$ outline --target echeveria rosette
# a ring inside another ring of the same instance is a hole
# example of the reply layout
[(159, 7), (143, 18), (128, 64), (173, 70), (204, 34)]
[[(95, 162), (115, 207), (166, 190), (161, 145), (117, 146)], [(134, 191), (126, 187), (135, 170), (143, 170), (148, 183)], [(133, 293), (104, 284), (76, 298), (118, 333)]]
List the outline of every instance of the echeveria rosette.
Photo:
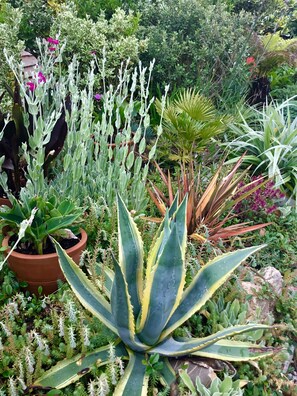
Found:
[[(240, 325), (228, 328), (206, 337), (179, 340), (174, 338), (173, 332), (202, 307), (205, 303), (239, 265), (243, 261), (263, 246), (246, 248), (218, 256), (203, 267), (194, 278), (189, 286), (185, 288), (186, 219), (187, 196), (178, 208), (177, 197), (168, 211), (152, 243), (145, 270), (144, 265), (143, 243), (136, 224), (119, 196), (117, 203), (118, 211), (119, 260), (114, 259), (114, 272), (108, 269), (105, 285), (110, 301), (101, 293), (81, 270), (67, 255), (59, 244), (55, 242), (62, 270), (72, 289), (84, 307), (99, 319), (120, 338), (115, 345), (116, 355), (130, 359), (125, 371), (114, 391), (113, 395), (147, 395), (148, 377), (145, 366), (142, 362), (148, 354), (160, 354), (163, 367), (160, 373), (165, 383), (169, 384), (176, 378), (167, 358), (187, 355), (204, 356), (212, 358), (234, 361), (257, 359), (272, 354), (273, 349), (253, 344), (229, 340), (229, 337), (253, 330), (270, 328), (270, 326), (255, 324)], [(96, 362), (101, 365), (109, 363), (108, 346), (59, 363), (37, 380), (34, 386), (62, 388), (80, 378)]]

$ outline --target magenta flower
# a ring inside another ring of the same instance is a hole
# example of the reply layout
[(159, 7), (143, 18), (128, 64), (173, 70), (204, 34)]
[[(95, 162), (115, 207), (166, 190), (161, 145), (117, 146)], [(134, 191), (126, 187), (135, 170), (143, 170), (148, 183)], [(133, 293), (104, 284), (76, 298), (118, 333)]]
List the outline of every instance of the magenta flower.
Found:
[(37, 87), (35, 83), (31, 81), (27, 82), (26, 84), (31, 92), (33, 92), (36, 88)]
[(49, 47), (49, 51), (53, 52), (54, 51), (56, 50), (56, 47)]
[(51, 44), (58, 45), (59, 44), (59, 40), (55, 39), (51, 37), (48, 37), (46, 40), (47, 42)]
[(46, 78), (41, 71), (39, 71), (37, 77), (38, 75), (38, 83), (44, 83), (46, 82)]
[(97, 101), (100, 101), (101, 100), (103, 95), (102, 95), (98, 93), (94, 95), (94, 99)]

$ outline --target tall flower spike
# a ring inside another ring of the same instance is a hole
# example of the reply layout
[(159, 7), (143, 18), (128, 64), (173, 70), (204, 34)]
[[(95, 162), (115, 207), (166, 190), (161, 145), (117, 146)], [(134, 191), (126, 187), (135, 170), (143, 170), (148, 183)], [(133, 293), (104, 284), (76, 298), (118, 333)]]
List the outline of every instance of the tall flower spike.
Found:
[(27, 368), (29, 373), (32, 374), (34, 371), (35, 360), (33, 355), (29, 347), (25, 347), (25, 359), (27, 364)]
[(75, 305), (73, 301), (69, 300), (68, 300), (66, 304), (66, 308), (68, 315), (68, 317), (71, 323), (75, 323), (77, 320), (77, 313)]
[(90, 344), (89, 335), (89, 331), (90, 333), (88, 326), (84, 325), (82, 331), (83, 329), (83, 342), (84, 346), (89, 346)]
[(70, 343), (70, 347), (74, 349), (76, 348), (76, 342), (74, 329), (72, 325), (71, 324), (68, 328), (69, 337)]
[(97, 382), (98, 390), (97, 396), (106, 396), (109, 394), (110, 390), (109, 386), (108, 381), (107, 375), (103, 373), (104, 374), (101, 374)]
[(60, 337), (64, 337), (65, 334), (64, 329), (64, 318), (65, 317), (61, 316), (60, 315), (58, 323), (59, 329), (59, 335)]
[(15, 379), (13, 377), (9, 377), (9, 392), (10, 396), (18, 396), (19, 393), (18, 392), (16, 385)]
[(8, 337), (12, 334), (11, 333), (7, 326), (2, 322), (0, 322), (0, 324), (3, 330), (4, 334)]

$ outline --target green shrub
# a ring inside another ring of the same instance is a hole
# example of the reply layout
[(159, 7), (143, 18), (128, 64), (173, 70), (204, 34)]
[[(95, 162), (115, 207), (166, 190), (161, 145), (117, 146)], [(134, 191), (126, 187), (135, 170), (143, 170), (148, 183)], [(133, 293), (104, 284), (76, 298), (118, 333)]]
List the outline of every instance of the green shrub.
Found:
[(275, 32), (276, 30), (280, 30), (285, 33), (290, 32), (292, 28), (291, 24), (294, 19), (293, 15), (294, 7), (296, 10), (296, 4), (295, 0), (264, 0), (266, 1), (258, 0), (226, 0), (229, 10), (235, 13), (239, 13), (242, 11), (246, 11), (255, 15), (256, 30), (261, 33), (270, 32)]
[(17, 0), (13, 2), (14, 6), (18, 8), (22, 12), (22, 16), (19, 28), (18, 37), (25, 42), (25, 45), (28, 50), (32, 52), (37, 52), (38, 48), (36, 44), (36, 38), (43, 37), (47, 37), (49, 34), (51, 25), (52, 25), (54, 17), (54, 11), (48, 6), (48, 2), (43, 0), (32, 0), (28, 1), (24, 0)]
[(54, 37), (60, 34), (59, 39), (67, 42), (64, 54), (63, 62), (65, 66), (71, 62), (74, 55), (75, 55), (80, 64), (80, 72), (87, 75), (90, 61), (96, 56), (100, 64), (103, 57), (104, 47), (107, 60), (105, 66), (105, 78), (109, 79), (109, 82), (114, 78), (122, 62), (129, 58), (131, 63), (137, 62), (139, 55), (145, 48), (146, 44), (145, 40), (139, 40), (136, 36), (139, 20), (139, 16), (132, 13), (126, 14), (122, 9), (117, 9), (110, 20), (105, 19), (104, 12), (99, 15), (96, 22), (88, 17), (84, 19), (79, 17), (74, 7), (67, 6), (63, 6), (57, 16), (51, 28), (51, 36)]
[(191, 391), (191, 395), (208, 396), (243, 396), (243, 391), (240, 386), (240, 380), (233, 381), (232, 377), (226, 375), (223, 381), (218, 378), (218, 377), (213, 380), (209, 388), (203, 385), (199, 377), (196, 378), (196, 389), (194, 386), (191, 379), (186, 370), (180, 370), (180, 376), (183, 384)]
[(106, 16), (109, 20), (117, 8), (121, 7), (127, 9), (135, 7), (135, 1), (131, 0), (123, 0), (125, 1), (117, 0), (74, 0), (74, 1), (79, 17), (86, 18), (88, 14), (92, 20), (97, 20), (103, 10)]
[(3, 51), (5, 47), (8, 54), (13, 55), (17, 58), (15, 59), (20, 59), (20, 55), (22, 50), (24, 46), (23, 42), (19, 40), (18, 36), (22, 15), (22, 11), (14, 9), (9, 4), (2, 0), (0, 0), (0, 38), (1, 36), (0, 45), (0, 66), (1, 64), (0, 73), (0, 96), (3, 90), (4, 83), (10, 84), (13, 79), (13, 75), (8, 65), (7, 65)]
[(232, 94), (233, 100), (238, 100), (247, 87), (247, 71), (245, 65), (245, 60), (249, 53), (248, 37), (252, 24), (252, 17), (244, 12), (234, 16), (228, 12), (226, 5), (220, 2), (214, 5), (210, 1), (187, 0), (174, 0), (164, 1), (160, 0), (152, 3), (147, 1), (142, 7), (141, 31), (143, 36), (149, 38), (148, 51), (141, 57), (146, 63), (153, 58), (157, 59), (153, 77), (153, 82), (155, 89), (158, 85), (162, 86), (166, 83), (171, 83), (171, 90), (175, 87), (191, 87), (196, 86), (205, 94), (209, 94), (218, 98), (224, 92), (225, 98)]

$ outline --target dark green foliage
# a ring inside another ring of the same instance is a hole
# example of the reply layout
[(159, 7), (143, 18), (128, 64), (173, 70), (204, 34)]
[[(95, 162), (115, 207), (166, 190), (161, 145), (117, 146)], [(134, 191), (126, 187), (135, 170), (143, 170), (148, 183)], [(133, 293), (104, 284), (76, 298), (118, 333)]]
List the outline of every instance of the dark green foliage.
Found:
[(28, 1), (24, 0), (16, 0), (12, 2), (14, 7), (21, 8), (22, 12), (22, 18), (19, 31), (19, 39), (25, 41), (26, 48), (33, 52), (37, 52), (36, 38), (39, 37), (44, 38), (48, 37), (51, 25), (52, 25), (54, 17), (54, 11), (48, 6), (48, 2), (45, 0), (32, 0)]
[(106, 17), (109, 19), (112, 15), (115, 10), (120, 7), (126, 9), (131, 9), (135, 8), (135, 2), (132, 0), (127, 0), (123, 1), (119, 0), (74, 0), (75, 5), (79, 16), (84, 18), (88, 15), (91, 19), (96, 20), (102, 11), (104, 12)]
[[(270, 95), (275, 99), (279, 101), (283, 101), (291, 97), (296, 94), (297, 90), (297, 71), (295, 66), (282, 65), (269, 73), (269, 77), (271, 90)], [(292, 116), (296, 116), (295, 112)]]
[(249, 51), (248, 38), (253, 25), (250, 16), (246, 14), (234, 15), (228, 12), (226, 5), (222, 3), (212, 4), (208, 1), (189, 0), (146, 2), (141, 8), (142, 16), (141, 23), (143, 36), (149, 38), (148, 51), (141, 57), (146, 63), (154, 57), (156, 61), (153, 77), (154, 88), (170, 83), (171, 90), (177, 87), (191, 87), (195, 86), (203, 92), (219, 99), (223, 93), (226, 97), (232, 96), (233, 101), (240, 98), (246, 87), (245, 83), (248, 70), (245, 66), (245, 61)]

